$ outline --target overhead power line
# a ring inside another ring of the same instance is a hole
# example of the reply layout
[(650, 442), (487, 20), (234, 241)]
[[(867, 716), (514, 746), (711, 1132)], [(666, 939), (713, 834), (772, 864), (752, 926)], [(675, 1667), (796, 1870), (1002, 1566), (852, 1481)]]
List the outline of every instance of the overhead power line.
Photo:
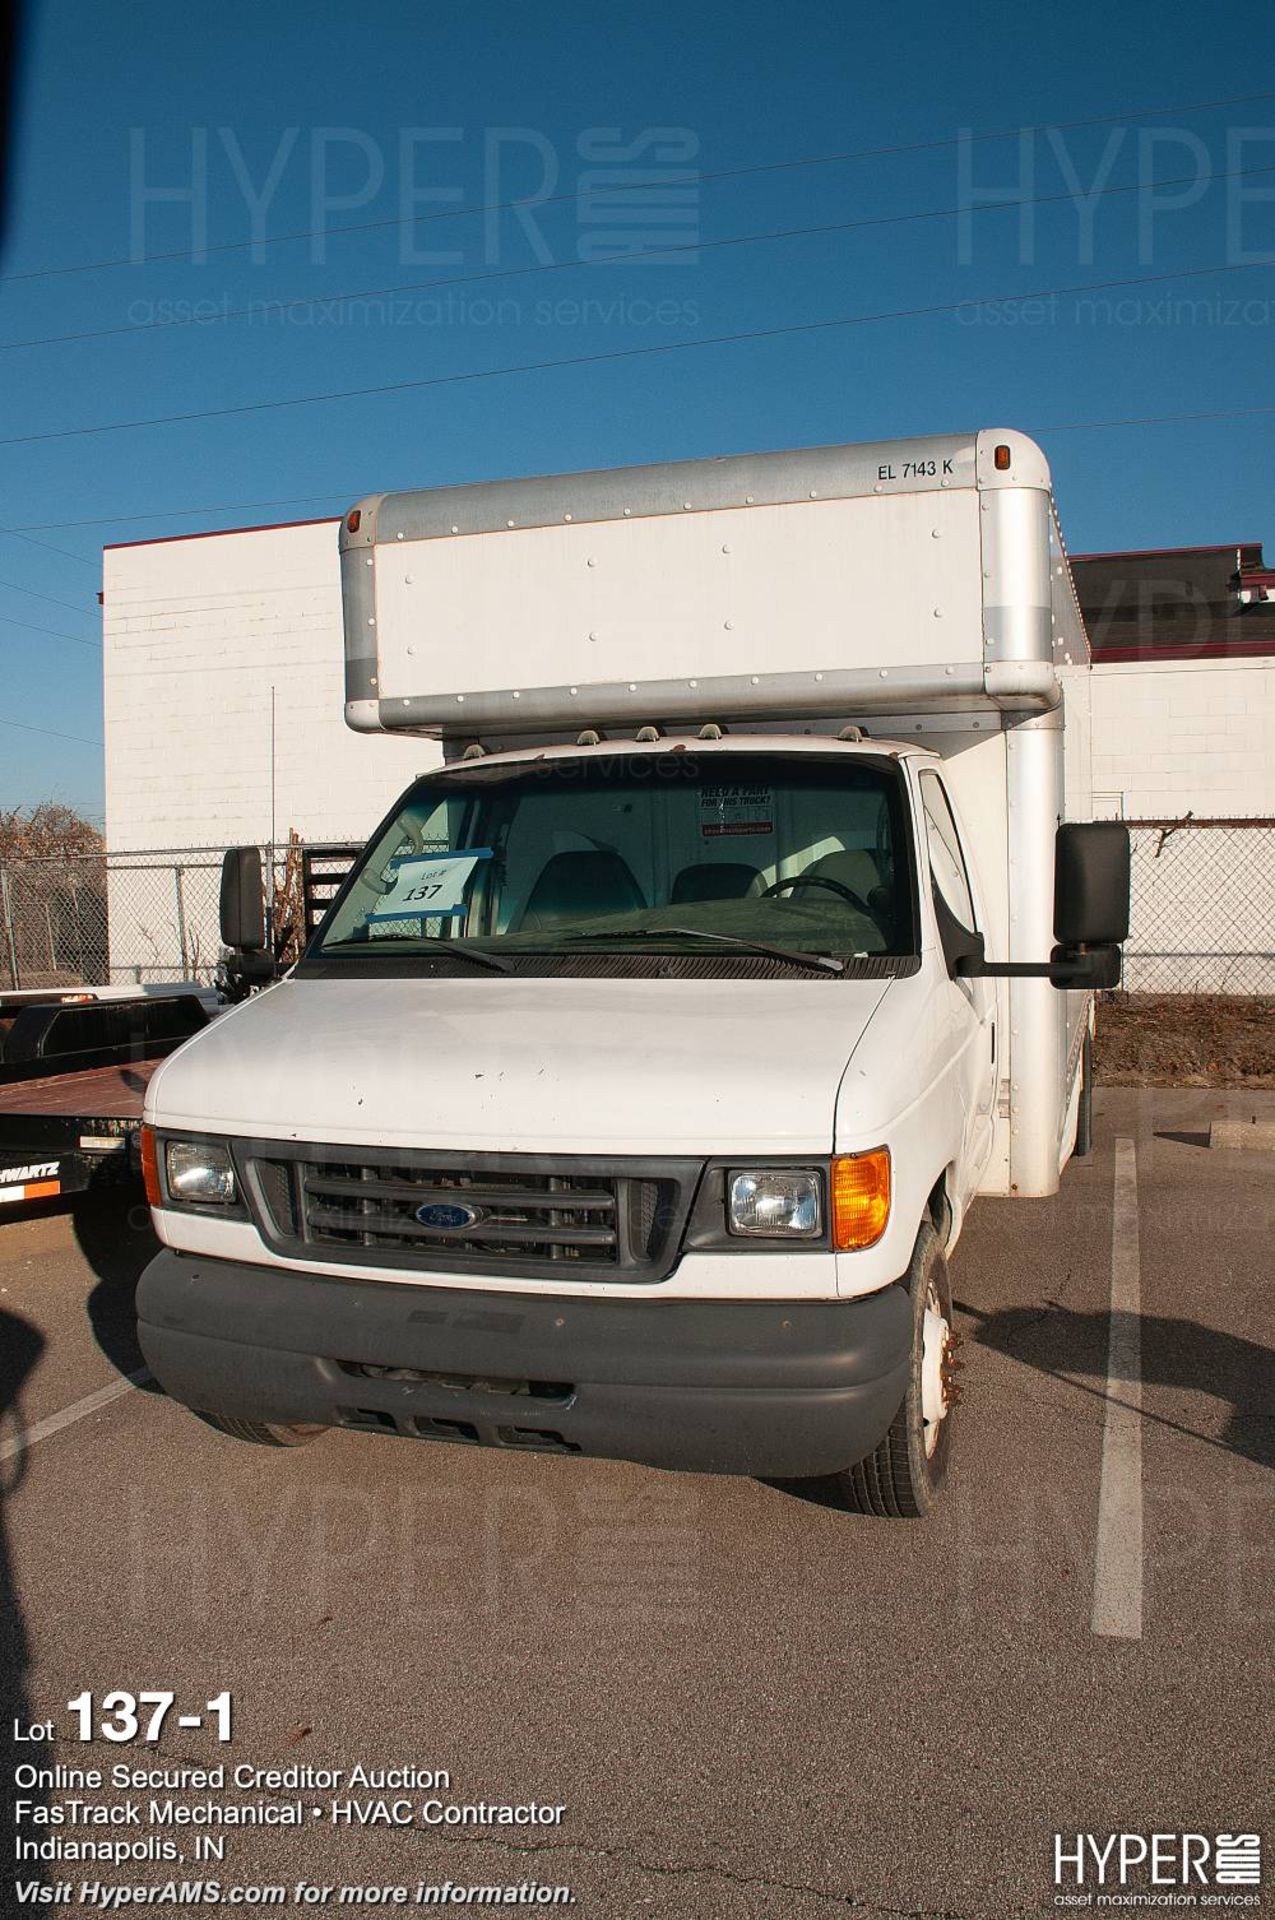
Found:
[(1041, 289), (969, 296), (957, 301), (757, 328), (682, 341), (656, 342), (639, 346), (386, 383), (165, 415), (1, 437), (0, 446), (28, 445), (232, 417), (479, 382), (588, 365), (598, 365), (781, 338), (786, 338), (991, 307), (1001, 307), (1083, 293), (1100, 292), (1245, 271), (1268, 263), (1257, 261), (1240, 263), (1226, 262), (1195, 268), (1183, 268), (1157, 274), (1066, 284)]
[[(878, 228), (957, 218), (963, 214), (1006, 213), (1076, 201), (1071, 190), (1010, 201), (983, 202), (827, 223), (763, 230), (706, 241), (699, 239), (636, 250), (613, 259), (575, 258), (342, 292), (271, 298), (202, 316), (190, 315), (0, 342), (0, 353), (123, 336), (141, 337), (156, 332), (214, 327), (257, 316), (268, 322), (299, 309), (343, 306), (357, 302), (600, 267), (620, 267), (792, 239), (825, 237)], [(1195, 174), (1100, 189), (1103, 199), (1195, 185)], [(1263, 166), (1219, 171), (1213, 179), (1239, 179), (1275, 174), (1275, 163)]]
[(94, 640), (61, 632), (14, 619), (7, 615), (0, 615), (0, 624), (22, 628), (28, 631), (80, 645), (100, 652), (100, 644)]
[(74, 611), (83, 616), (89, 615), (91, 610), (81, 605), (50, 596), (11, 582), (0, 580), (0, 588), (19, 593), (65, 609)]
[(1181, 424), (1275, 414), (1275, 404), (1260, 404), (1249, 406), (1171, 413), (1147, 416), (1132, 416), (1082, 422), (1057, 423), (1033, 428), (1034, 432), (1041, 434), (1115, 429), (1133, 426), (1146, 426), (1166, 424)]
[[(1145, 107), (1062, 122), (1044, 122), (922, 141), (889, 144), (724, 168), (694, 170), (695, 183), (733, 179), (917, 153), (948, 150), (964, 142), (972, 145), (1052, 131), (1065, 132), (1164, 115), (1179, 117), (1208, 110), (1254, 104), (1275, 99), (1275, 88), (1239, 95)], [(218, 243), (198, 249), (199, 258), (312, 239), (428, 224), (501, 212), (540, 208), (589, 198), (594, 189), (587, 187), (548, 196), (523, 196), (466, 207), (439, 209), (431, 213), (394, 216), (338, 227), (314, 227), (252, 239)], [(126, 256), (40, 268), (0, 276), (7, 283), (190, 259), (195, 249), (185, 248), (133, 257)], [(649, 176), (631, 182), (608, 183), (607, 193), (650, 190)]]
[(99, 748), (104, 748), (104, 742), (99, 739), (85, 737), (6, 719), (0, 719), (0, 725), (19, 730), (54, 738), (88, 745)]
[[(69, 530), (84, 527), (122, 525), (143, 519), (198, 518), (203, 516), (228, 512), (255, 512), (302, 505), (328, 504), (336, 501), (342, 505), (372, 489), (355, 487), (313, 496), (295, 496), (279, 499), (233, 503), (176, 510), (170, 509), (131, 514), (100, 516), (57, 523), (29, 523), (19, 527), (0, 527), (0, 534), (11, 534), (20, 538), (30, 538), (30, 529)], [(69, 550), (54, 547), (49, 550), (69, 553)]]
[[(127, 515), (111, 515), (62, 523), (31, 523), (56, 529), (63, 527), (111, 526), (174, 518), (199, 518), (230, 513), (244, 513), (288, 506), (338, 502), (345, 503), (370, 490), (353, 484), (339, 492), (264, 501), (223, 503), (179, 510), (149, 510)], [(1027, 424), (1024, 430), (1037, 435), (1106, 430), (1169, 424), (1188, 424), (1275, 414), (1275, 403), (1095, 420)], [(0, 528), (0, 532), (24, 536), (26, 529)]]
[(34, 537), (26, 528), (0, 528), (0, 533), (7, 534), (28, 544), (62, 556), (84, 566), (91, 568), (95, 573), (99, 571), (100, 564), (97, 558), (91, 559), (65, 548)]

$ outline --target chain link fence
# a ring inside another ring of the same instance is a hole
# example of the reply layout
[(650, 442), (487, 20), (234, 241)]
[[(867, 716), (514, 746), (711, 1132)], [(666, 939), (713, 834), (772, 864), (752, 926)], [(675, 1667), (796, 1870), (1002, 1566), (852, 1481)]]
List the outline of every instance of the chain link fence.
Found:
[(1275, 818), (1196, 819), (1189, 816), (1175, 820), (1129, 820), (1132, 847), (1131, 934), (1125, 950), (1124, 988), (1133, 993), (1264, 995), (1275, 993)]
[(77, 984), (102, 984), (110, 979), (105, 855), (95, 854), (10, 860), (0, 866), (0, 986), (28, 988)]
[[(188, 980), (211, 981), (218, 960), (220, 876), (224, 847), (210, 847), (11, 860), (0, 867), (0, 986), (35, 989), (69, 985), (140, 985)], [(295, 845), (261, 849), (278, 907), (284, 906), (299, 852)]]
[[(35, 988), (79, 984), (134, 984), (211, 979), (219, 953), (218, 910), (222, 846), (10, 861), (0, 869), (0, 986)], [(1275, 819), (1187, 819), (1129, 821), (1133, 856), (1132, 920), (1123, 983), (1129, 992), (1275, 994)], [(296, 843), (262, 849), (279, 928), (294, 926), (293, 949), (301, 927), (301, 847)]]

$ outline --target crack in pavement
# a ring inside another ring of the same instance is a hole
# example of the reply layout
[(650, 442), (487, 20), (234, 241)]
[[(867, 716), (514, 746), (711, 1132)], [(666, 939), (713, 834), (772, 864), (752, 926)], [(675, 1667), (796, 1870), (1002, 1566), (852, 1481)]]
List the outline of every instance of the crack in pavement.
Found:
[[(1023, 1337), (1036, 1329), (1054, 1314), (1067, 1308), (1067, 1297), (1075, 1278), (1074, 1272), (1069, 1269), (1055, 1295), (1043, 1295), (1036, 1310), (1028, 1316), (1026, 1308), (1021, 1310), (1024, 1316), (1010, 1334), (1005, 1335), (996, 1348), (984, 1348), (985, 1351), (998, 1351), (1006, 1355), (1017, 1358), (1016, 1350)], [(996, 1318), (1005, 1309), (983, 1309), (959, 1299), (953, 1299), (954, 1308), (980, 1324)]]
[(873, 1919), (883, 1915), (889, 1920), (968, 1920), (953, 1909), (903, 1908), (866, 1900), (850, 1892), (836, 1892), (809, 1883), (789, 1882), (766, 1875), (745, 1874), (720, 1865), (654, 1861), (637, 1854), (631, 1848), (586, 1842), (524, 1842), (474, 1834), (458, 1834), (431, 1830), (428, 1837), (459, 1847), (489, 1846), (508, 1853), (539, 1854), (581, 1854), (598, 1859), (620, 1863), (660, 1877), (713, 1879), (737, 1886), (805, 1895)]
[[(651, 1861), (629, 1848), (588, 1842), (518, 1841), (497, 1836), (414, 1826), (409, 1830), (418, 1836), (456, 1847), (489, 1847), (510, 1854), (575, 1854), (618, 1863), (664, 1878), (702, 1878), (769, 1891), (802, 1894), (862, 1916), (864, 1920), (971, 1920), (953, 1909), (902, 1908), (860, 1898), (853, 1893), (832, 1891), (809, 1883), (789, 1882), (765, 1876), (741, 1873), (720, 1865)], [(173, 1750), (171, 1759), (180, 1765), (204, 1765), (208, 1762)], [(278, 1800), (293, 1797), (282, 1790), (267, 1790), (263, 1797)]]
[[(1077, 1405), (1070, 1401), (1042, 1394), (1038, 1388), (1008, 1385), (997, 1389), (1001, 1397), (1027, 1403), (1036, 1411), (1050, 1413), (1064, 1423), (1100, 1431), (1103, 1425), (1102, 1406)], [(1078, 1392), (1088, 1394), (1091, 1390), (1084, 1380), (1057, 1373), (1046, 1377)]]

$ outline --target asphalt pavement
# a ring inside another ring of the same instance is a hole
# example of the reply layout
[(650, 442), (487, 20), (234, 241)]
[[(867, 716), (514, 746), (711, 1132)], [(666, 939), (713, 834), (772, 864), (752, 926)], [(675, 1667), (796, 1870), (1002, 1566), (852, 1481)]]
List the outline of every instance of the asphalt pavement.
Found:
[[(565, 1809), (535, 1825), (352, 1825), (332, 1818), (332, 1799), (396, 1800), (397, 1792), (268, 1789), (265, 1799), (302, 1802), (303, 1826), (227, 1829), (224, 1861), (170, 1864), (20, 1866), (18, 1878), (156, 1887), (177, 1873), (250, 1888), (316, 1886), (334, 1911), (341, 1887), (567, 1886), (581, 1915), (804, 1920), (841, 1912), (993, 1920), (1059, 1910), (1054, 1834), (1260, 1833), (1270, 1820), (1271, 1632), (1275, 1617), (1275, 1402), (1271, 1351), (1275, 1154), (1208, 1149), (1210, 1119), (1275, 1113), (1275, 1096), (1156, 1090), (1100, 1092), (1096, 1147), (1051, 1201), (979, 1201), (952, 1262), (963, 1365), (952, 1471), (938, 1516), (911, 1524), (847, 1516), (819, 1490), (334, 1432), (303, 1450), (260, 1450), (217, 1436), (145, 1379), (130, 1311), (133, 1281), (152, 1248), (144, 1215), (100, 1203), (0, 1223), (0, 1730), (56, 1719), (57, 1743), (29, 1745), (40, 1766), (414, 1767), (451, 1776), (439, 1802)], [(65, 1703), (87, 1690), (172, 1690), (178, 1696), (157, 1747), (75, 1741)], [(174, 1724), (226, 1690), (233, 1694), (233, 1741)], [(1112, 1280), (1137, 1292), (1123, 1357), (1110, 1378)], [(81, 1834), (11, 1820), (7, 1835)]]

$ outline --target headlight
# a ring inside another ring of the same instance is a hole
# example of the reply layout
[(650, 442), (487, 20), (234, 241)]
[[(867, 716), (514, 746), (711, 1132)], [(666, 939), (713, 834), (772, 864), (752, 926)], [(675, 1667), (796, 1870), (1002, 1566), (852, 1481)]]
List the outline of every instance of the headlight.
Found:
[(169, 1140), (165, 1148), (165, 1175), (169, 1201), (178, 1204), (230, 1206), (237, 1202), (235, 1173), (229, 1150), (226, 1146), (212, 1142)]
[(817, 1238), (823, 1230), (821, 1180), (817, 1171), (766, 1169), (731, 1173), (728, 1188), (728, 1225), (733, 1234), (773, 1237)]

